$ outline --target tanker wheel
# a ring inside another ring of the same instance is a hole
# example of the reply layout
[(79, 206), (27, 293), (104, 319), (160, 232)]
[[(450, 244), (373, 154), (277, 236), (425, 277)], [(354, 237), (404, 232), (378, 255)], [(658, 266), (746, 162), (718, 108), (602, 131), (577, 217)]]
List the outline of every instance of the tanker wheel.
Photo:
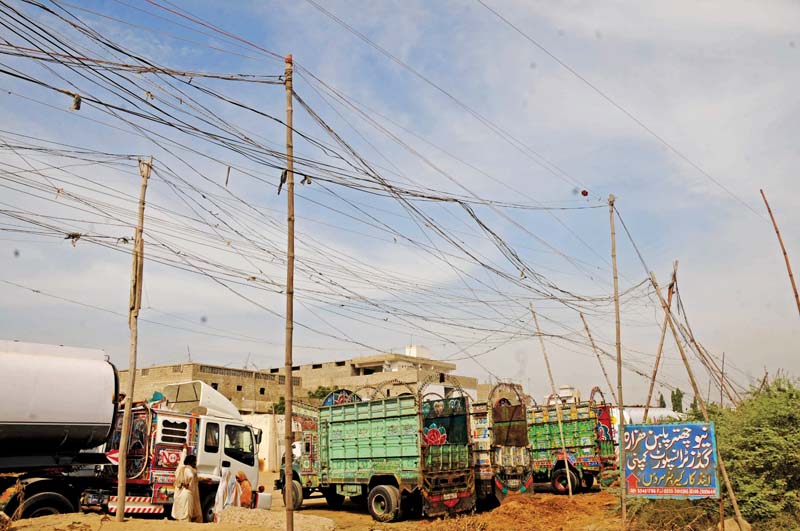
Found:
[(555, 493), (560, 494), (567, 494), (569, 491), (568, 476), (572, 487), (572, 492), (575, 493), (578, 489), (580, 485), (577, 475), (572, 470), (568, 470), (564, 468), (561, 468), (552, 473), (551, 485)]
[(21, 512), (21, 518), (25, 519), (49, 515), (75, 512), (74, 506), (67, 498), (60, 494), (51, 492), (44, 492), (32, 496), (24, 500)]
[(390, 522), (399, 519), (400, 513), (400, 494), (398, 489), (391, 485), (378, 485), (370, 491), (368, 499), (368, 509), (374, 520), (381, 522)]
[[(296, 480), (292, 480), (292, 510), (298, 510), (301, 506), (303, 502), (303, 490), (302, 486), (300, 482)], [(286, 492), (285, 487), (283, 491), (283, 496), (284, 504), (286, 504)]]
[(326, 500), (328, 507), (333, 510), (337, 510), (341, 508), (345, 500), (345, 496), (336, 492), (335, 487), (331, 487), (324, 491), (324, 496)]

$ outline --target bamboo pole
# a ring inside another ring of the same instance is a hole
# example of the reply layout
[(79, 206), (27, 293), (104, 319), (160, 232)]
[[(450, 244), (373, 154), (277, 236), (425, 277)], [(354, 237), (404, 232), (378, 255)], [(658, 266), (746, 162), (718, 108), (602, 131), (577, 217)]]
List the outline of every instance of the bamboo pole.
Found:
[(284, 449), (285, 455), (284, 483), (286, 520), (286, 531), (294, 531), (293, 506), (293, 456), (292, 452), (293, 434), (292, 418), (293, 400), (293, 380), (292, 376), (293, 354), (293, 306), (294, 284), (294, 263), (295, 257), (294, 240), (295, 220), (294, 197), (293, 150), (293, 90), (292, 85), (293, 63), (291, 55), (287, 55), (285, 59), (286, 116), (287, 208), (287, 261), (286, 306), (285, 359), (285, 445)]
[[(719, 525), (720, 531), (724, 531), (724, 497), (720, 495), (719, 504)], [(725, 354), (723, 350), (721, 366), (722, 365), (721, 371), (720, 382), (724, 380)], [(722, 386), (720, 386), (720, 412), (723, 408), (723, 402), (724, 398), (723, 393)]]
[[(658, 296), (663, 309), (669, 318), (668, 322), (691, 383), (695, 397), (697, 398), (703, 417), (706, 422), (710, 422), (708, 412), (687, 357), (682, 345), (674, 322), (674, 318), (671, 313), (661, 293), (654, 273), (650, 271), (650, 278), (654, 288)], [(745, 529), (742, 516), (723, 461), (722, 455), (718, 453), (718, 460), (719, 468), (723, 478), (729, 498), (733, 506), (737, 523), (741, 531)]]
[(625, 480), (625, 455), (624, 432), (625, 424), (622, 377), (621, 333), (619, 299), (619, 287), (616, 254), (616, 242), (614, 212), (615, 197), (611, 193), (608, 199), (609, 207), (611, 242), (611, 249), (615, 311), (615, 320), (617, 367), (617, 388), (619, 419), (619, 444), (621, 517), (622, 530), (626, 530), (627, 518), (627, 486)]
[[(666, 315), (662, 327), (661, 334), (655, 361), (654, 368), (649, 387), (643, 418), (643, 423), (647, 423), (650, 406), (655, 383), (663, 348), (667, 327), (667, 317)], [(675, 286), (678, 263), (676, 259), (674, 262), (672, 280), (668, 287), (667, 305), (670, 309)]]
[(689, 337), (690, 344), (695, 350), (700, 358), (712, 374), (713, 375), (720, 378), (720, 384), (721, 388), (727, 395), (733, 404), (737, 403), (730, 391), (729, 386), (720, 376), (720, 370), (711, 356), (706, 353), (695, 339), (690, 329), (679, 323), (679, 328), (685, 335)]
[(762, 188), (760, 192), (764, 201), (773, 224), (774, 229), (776, 233), (786, 265), (790, 281), (799, 313), (800, 311), (800, 297), (798, 294), (798, 290), (793, 275), (790, 262), (778, 227), (772, 211)]
[(116, 521), (124, 522), (125, 503), (127, 480), (127, 456), (131, 425), (132, 407), (135, 382), (138, 341), (138, 315), (140, 310), (142, 293), (144, 252), (143, 231), (146, 191), (152, 167), (153, 159), (151, 156), (149, 163), (139, 160), (138, 164), (140, 173), (142, 179), (141, 183), (137, 226), (135, 234), (132, 258), (132, 273), (129, 302), (129, 320), (130, 338), (128, 380), (128, 385), (126, 391), (118, 458), (117, 491), (117, 504)]
[(534, 322), (537, 330), (537, 334), (545, 362), (552, 393), (556, 398), (556, 410), (562, 450), (562, 454), (566, 472), (569, 497), (572, 498), (573, 488), (571, 478), (571, 473), (567, 454), (563, 429), (562, 414), (562, 406), (560, 397), (557, 392), (552, 374), (548, 356), (547, 355), (544, 341), (539, 324), (537, 315), (533, 307), (532, 303), (530, 303), (530, 310), (533, 316)]
[(591, 345), (600, 365), (602, 371), (612, 396), (614, 403), (618, 403), (617, 396), (608, 374), (603, 363), (587, 323), (583, 314), (580, 311), (579, 314), (584, 326)]

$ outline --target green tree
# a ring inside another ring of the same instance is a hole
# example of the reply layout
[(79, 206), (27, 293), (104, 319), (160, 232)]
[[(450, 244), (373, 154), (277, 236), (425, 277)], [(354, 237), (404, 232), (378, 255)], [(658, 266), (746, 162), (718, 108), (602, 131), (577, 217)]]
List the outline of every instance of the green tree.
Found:
[(753, 392), (733, 410), (720, 410), (716, 407), (711, 409), (711, 420), (715, 422), (718, 446), (725, 463), (744, 516), (749, 521), (772, 521), (762, 529), (793, 529), (800, 520), (800, 389), (797, 382), (786, 379), (776, 379), (760, 392)]
[(328, 396), (333, 390), (332, 388), (323, 386), (318, 386), (316, 390), (308, 392), (308, 397), (317, 399), (322, 400)]
[(285, 412), (285, 399), (282, 395), (276, 404), (274, 404), (274, 413), (277, 414), (284, 414)]
[(662, 392), (661, 394), (660, 392), (658, 402), (658, 407), (661, 408), (666, 408), (666, 402)]
[(690, 405), (689, 412), (689, 414), (693, 417), (700, 417), (700, 410), (698, 404), (697, 396), (695, 395)]
[(677, 388), (671, 392), (671, 400), (672, 410), (679, 413), (683, 413), (683, 402), (684, 392), (679, 388)]

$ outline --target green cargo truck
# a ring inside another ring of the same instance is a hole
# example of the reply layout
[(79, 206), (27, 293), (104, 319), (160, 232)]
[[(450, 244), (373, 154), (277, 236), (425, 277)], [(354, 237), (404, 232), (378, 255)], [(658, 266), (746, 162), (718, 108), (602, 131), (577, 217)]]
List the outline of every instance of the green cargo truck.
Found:
[[(555, 493), (566, 493), (568, 489), (568, 474), (574, 491), (578, 490), (582, 484), (587, 489), (592, 487), (596, 478), (605, 471), (616, 467), (616, 451), (613, 441), (613, 429), (610, 423), (610, 405), (595, 402), (592, 400), (562, 404), (562, 427), (569, 466), (565, 466), (556, 403), (530, 408), (528, 412), (528, 435), (531, 445), (533, 474), (535, 482), (550, 482)], [(548, 402), (554, 402), (559, 397), (552, 397)]]
[[(339, 507), (348, 495), (355, 503), (364, 503), (375, 520), (386, 522), (399, 519), (403, 513), (419, 513), (430, 516), (469, 511), (475, 508), (475, 486), (468, 426), (468, 399), (462, 397), (423, 401), (414, 395), (402, 395), (397, 397), (324, 405), (320, 408), (316, 437), (303, 435), (302, 455), (295, 460), (296, 482), (302, 479), (305, 483), (296, 485), (293, 495), (300, 489), (316, 489), (323, 493), (331, 507)], [(306, 464), (306, 470), (316, 470), (317, 474), (301, 474), (300, 464)]]

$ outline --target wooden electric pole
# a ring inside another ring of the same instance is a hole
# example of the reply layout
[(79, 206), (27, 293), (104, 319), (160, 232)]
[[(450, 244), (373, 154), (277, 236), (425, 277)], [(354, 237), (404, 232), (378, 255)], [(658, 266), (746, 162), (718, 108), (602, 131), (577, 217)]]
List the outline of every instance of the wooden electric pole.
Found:
[(562, 451), (562, 455), (566, 474), (569, 497), (572, 498), (573, 490), (572, 480), (571, 479), (572, 475), (569, 464), (568, 456), (566, 449), (563, 427), (562, 414), (563, 416), (561, 399), (557, 392), (552, 374), (548, 356), (547, 355), (544, 341), (539, 324), (537, 315), (531, 302), (529, 306), (533, 317), (546, 366), (547, 372), (551, 387), (551, 392), (556, 401), (556, 411)]
[(616, 254), (614, 207), (615, 195), (610, 194), (608, 199), (609, 207), (611, 239), (611, 249), (615, 312), (615, 319), (617, 366), (617, 391), (619, 418), (619, 430), (618, 434), (619, 446), (620, 487), (621, 509), (621, 521), (623, 531), (626, 529), (627, 514), (625, 470), (625, 444), (624, 439), (625, 425), (622, 378), (621, 335), (618, 276)]
[[(723, 350), (722, 356), (722, 360), (721, 364), (722, 366), (720, 378), (720, 414), (723, 409), (723, 400), (724, 400), (722, 383), (724, 380), (725, 356), (725, 353)], [(724, 531), (724, 497), (720, 495), (719, 504), (719, 528)]]
[[(648, 392), (643, 418), (643, 423), (647, 423), (650, 406), (655, 383), (662, 353), (668, 323), (667, 322), (667, 317), (666, 315), (663, 323), (653, 371)], [(672, 279), (668, 287), (667, 303), (670, 308), (675, 287), (677, 269), (678, 267), (678, 261), (675, 259), (674, 263)]]
[[(650, 278), (663, 309), (667, 315), (669, 325), (691, 383), (693, 391), (704, 418), (705, 422), (710, 422), (706, 404), (701, 394), (681, 341), (670, 310), (660, 290), (654, 273), (650, 271)], [(723, 461), (722, 455), (718, 453), (718, 459), (719, 469), (724, 481), (729, 498), (733, 507), (737, 523), (741, 531), (745, 529), (742, 516)]]
[(764, 201), (771, 219), (784, 257), (790, 281), (799, 313), (800, 311), (800, 296), (798, 296), (798, 290), (793, 275), (789, 259), (781, 235), (769, 204), (762, 188), (760, 192)]
[(590, 343), (597, 358), (609, 389), (614, 403), (618, 403), (617, 396), (608, 374), (600, 356), (599, 352), (584, 316), (582, 312), (578, 312), (583, 323), (585, 330), (590, 341)]
[(285, 413), (284, 482), (286, 521), (286, 531), (294, 531), (293, 510), (293, 455), (292, 451), (293, 435), (292, 415), (293, 403), (293, 310), (295, 249), (294, 248), (294, 224), (295, 220), (294, 197), (293, 153), (293, 91), (292, 84), (293, 64), (291, 54), (286, 56), (285, 61), (286, 115), (286, 165), (287, 205), (287, 259), (285, 349)]
[(130, 338), (128, 384), (126, 391), (123, 418), (118, 457), (118, 472), (117, 505), (116, 520), (122, 522), (124, 520), (127, 474), (127, 456), (131, 427), (132, 405), (134, 393), (138, 340), (138, 315), (140, 310), (142, 293), (144, 252), (143, 231), (146, 191), (152, 167), (153, 160), (151, 156), (149, 163), (139, 160), (138, 165), (142, 180), (141, 184), (137, 226), (135, 234), (132, 258), (132, 272), (129, 302), (129, 320)]

